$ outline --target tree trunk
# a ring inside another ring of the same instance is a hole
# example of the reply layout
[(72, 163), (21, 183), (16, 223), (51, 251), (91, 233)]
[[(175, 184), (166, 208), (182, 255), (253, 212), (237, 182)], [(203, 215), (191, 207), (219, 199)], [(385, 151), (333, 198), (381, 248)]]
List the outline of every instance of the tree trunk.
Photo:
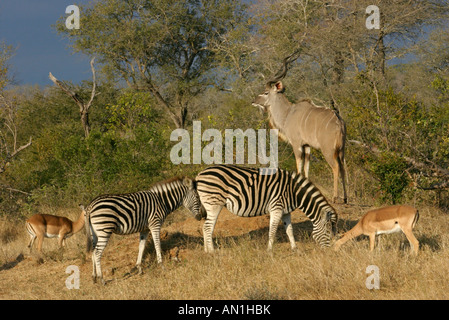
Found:
[(381, 31), (380, 29), (379, 34), (377, 46), (377, 54), (378, 58), (377, 61), (377, 65), (376, 67), (378, 71), (382, 78), (386, 77), (385, 76), (385, 72), (386, 54), (385, 50), (386, 50), (384, 42), (384, 39), (385, 35), (382, 29)]
[(87, 110), (83, 110), (81, 113), (81, 120), (84, 131), (85, 137), (88, 138), (90, 131), (89, 114)]

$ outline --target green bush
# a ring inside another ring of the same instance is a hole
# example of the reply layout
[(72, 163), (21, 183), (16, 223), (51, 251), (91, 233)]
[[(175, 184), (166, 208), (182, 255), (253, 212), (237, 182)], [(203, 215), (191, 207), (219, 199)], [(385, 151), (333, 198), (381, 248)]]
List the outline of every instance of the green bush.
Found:
[(394, 204), (398, 203), (401, 200), (403, 192), (409, 183), (409, 179), (405, 171), (408, 166), (404, 159), (399, 157), (396, 155), (389, 152), (383, 152), (380, 156), (375, 158), (375, 160), (371, 160), (371, 169), (374, 175), (379, 179), (380, 183), (379, 187), (381, 195), (381, 200), (386, 201), (390, 201)]

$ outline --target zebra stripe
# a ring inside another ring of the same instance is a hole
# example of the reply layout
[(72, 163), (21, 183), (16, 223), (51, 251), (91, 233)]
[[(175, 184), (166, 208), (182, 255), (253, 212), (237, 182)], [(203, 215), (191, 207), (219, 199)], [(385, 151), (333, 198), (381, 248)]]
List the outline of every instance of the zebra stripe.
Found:
[(199, 173), (196, 178), (197, 184), (197, 190), (202, 204), (207, 212), (207, 217), (203, 227), (204, 244), (206, 252), (213, 252), (212, 234), (219, 214), (224, 206), (231, 212), (242, 217), (252, 217), (265, 214), (270, 214), (270, 220), (268, 250), (272, 249), (277, 226), (282, 218), (285, 229), (290, 241), (292, 249), (296, 248), (291, 222), (291, 212), (298, 208), (312, 221), (313, 226), (312, 237), (322, 246), (330, 246), (332, 236), (336, 233), (337, 215), (335, 211), (318, 189), (305, 177), (279, 169), (273, 174), (269, 175), (260, 173), (259, 169), (240, 167), (232, 165), (217, 165), (208, 168)]
[(94, 283), (99, 278), (104, 285), (100, 263), (101, 257), (112, 233), (126, 235), (140, 232), (139, 250), (136, 267), (142, 273), (141, 264), (144, 249), (149, 232), (151, 232), (155, 247), (158, 263), (162, 262), (160, 242), (160, 229), (167, 215), (183, 205), (199, 220), (201, 219), (200, 209), (201, 205), (196, 189), (196, 183), (188, 178), (175, 178), (170, 180), (156, 184), (147, 191), (141, 191), (127, 194), (111, 195), (102, 195), (94, 199), (86, 209), (87, 219), (86, 227), (87, 235), (87, 248), (88, 252), (92, 250), (93, 276)]

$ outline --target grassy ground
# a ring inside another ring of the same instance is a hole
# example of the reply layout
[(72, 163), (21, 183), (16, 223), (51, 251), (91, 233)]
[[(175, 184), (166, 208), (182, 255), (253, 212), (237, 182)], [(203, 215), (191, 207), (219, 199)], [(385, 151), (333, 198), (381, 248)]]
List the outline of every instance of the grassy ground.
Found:
[[(432, 208), (420, 208), (420, 220), (414, 232), (420, 243), (420, 251), (418, 257), (410, 256), (407, 239), (401, 234), (383, 236), (380, 248), (369, 254), (367, 238), (362, 237), (343, 246), (340, 252), (319, 248), (310, 237), (310, 224), (301, 213), (293, 213), (293, 220), (295, 235), (299, 249), (292, 253), (282, 227), (278, 229), (278, 238), (272, 256), (266, 252), (268, 219), (264, 217), (244, 219), (225, 212), (219, 218), (214, 235), (216, 251), (213, 255), (203, 253), (202, 225), (182, 211), (175, 212), (163, 228), (162, 250), (164, 262), (162, 266), (156, 264), (153, 243), (149, 242), (144, 275), (130, 274), (137, 257), (138, 245), (138, 235), (113, 236), (102, 257), (102, 266), (107, 285), (103, 287), (91, 281), (91, 260), (85, 253), (85, 235), (83, 231), (68, 239), (68, 246), (64, 251), (58, 250), (56, 239), (45, 239), (43, 247), (45, 252), (41, 258), (27, 249), (28, 237), (25, 231), (23, 221), (0, 220), (1, 247), (0, 254), (0, 299), (272, 299), (449, 299), (447, 291), (449, 283), (449, 223), (447, 215)], [(351, 227), (367, 209), (352, 205), (336, 207), (339, 217), (339, 227), (342, 232)], [(80, 272), (80, 288), (69, 290), (65, 282), (73, 274), (65, 272), (68, 266), (76, 266)], [(365, 270), (372, 265), (378, 266), (380, 289), (368, 289), (366, 285), (374, 277)], [(54, 212), (75, 219), (80, 212), (76, 210)]]

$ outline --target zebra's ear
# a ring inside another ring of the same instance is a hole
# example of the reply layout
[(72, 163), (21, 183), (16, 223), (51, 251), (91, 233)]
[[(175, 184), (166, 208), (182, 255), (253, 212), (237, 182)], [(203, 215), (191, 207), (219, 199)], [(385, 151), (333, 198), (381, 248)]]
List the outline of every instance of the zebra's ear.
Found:
[(184, 177), (182, 182), (183, 182), (184, 187), (185, 186), (190, 188), (188, 189), (195, 189), (195, 184), (194, 180), (191, 179), (187, 177)]

